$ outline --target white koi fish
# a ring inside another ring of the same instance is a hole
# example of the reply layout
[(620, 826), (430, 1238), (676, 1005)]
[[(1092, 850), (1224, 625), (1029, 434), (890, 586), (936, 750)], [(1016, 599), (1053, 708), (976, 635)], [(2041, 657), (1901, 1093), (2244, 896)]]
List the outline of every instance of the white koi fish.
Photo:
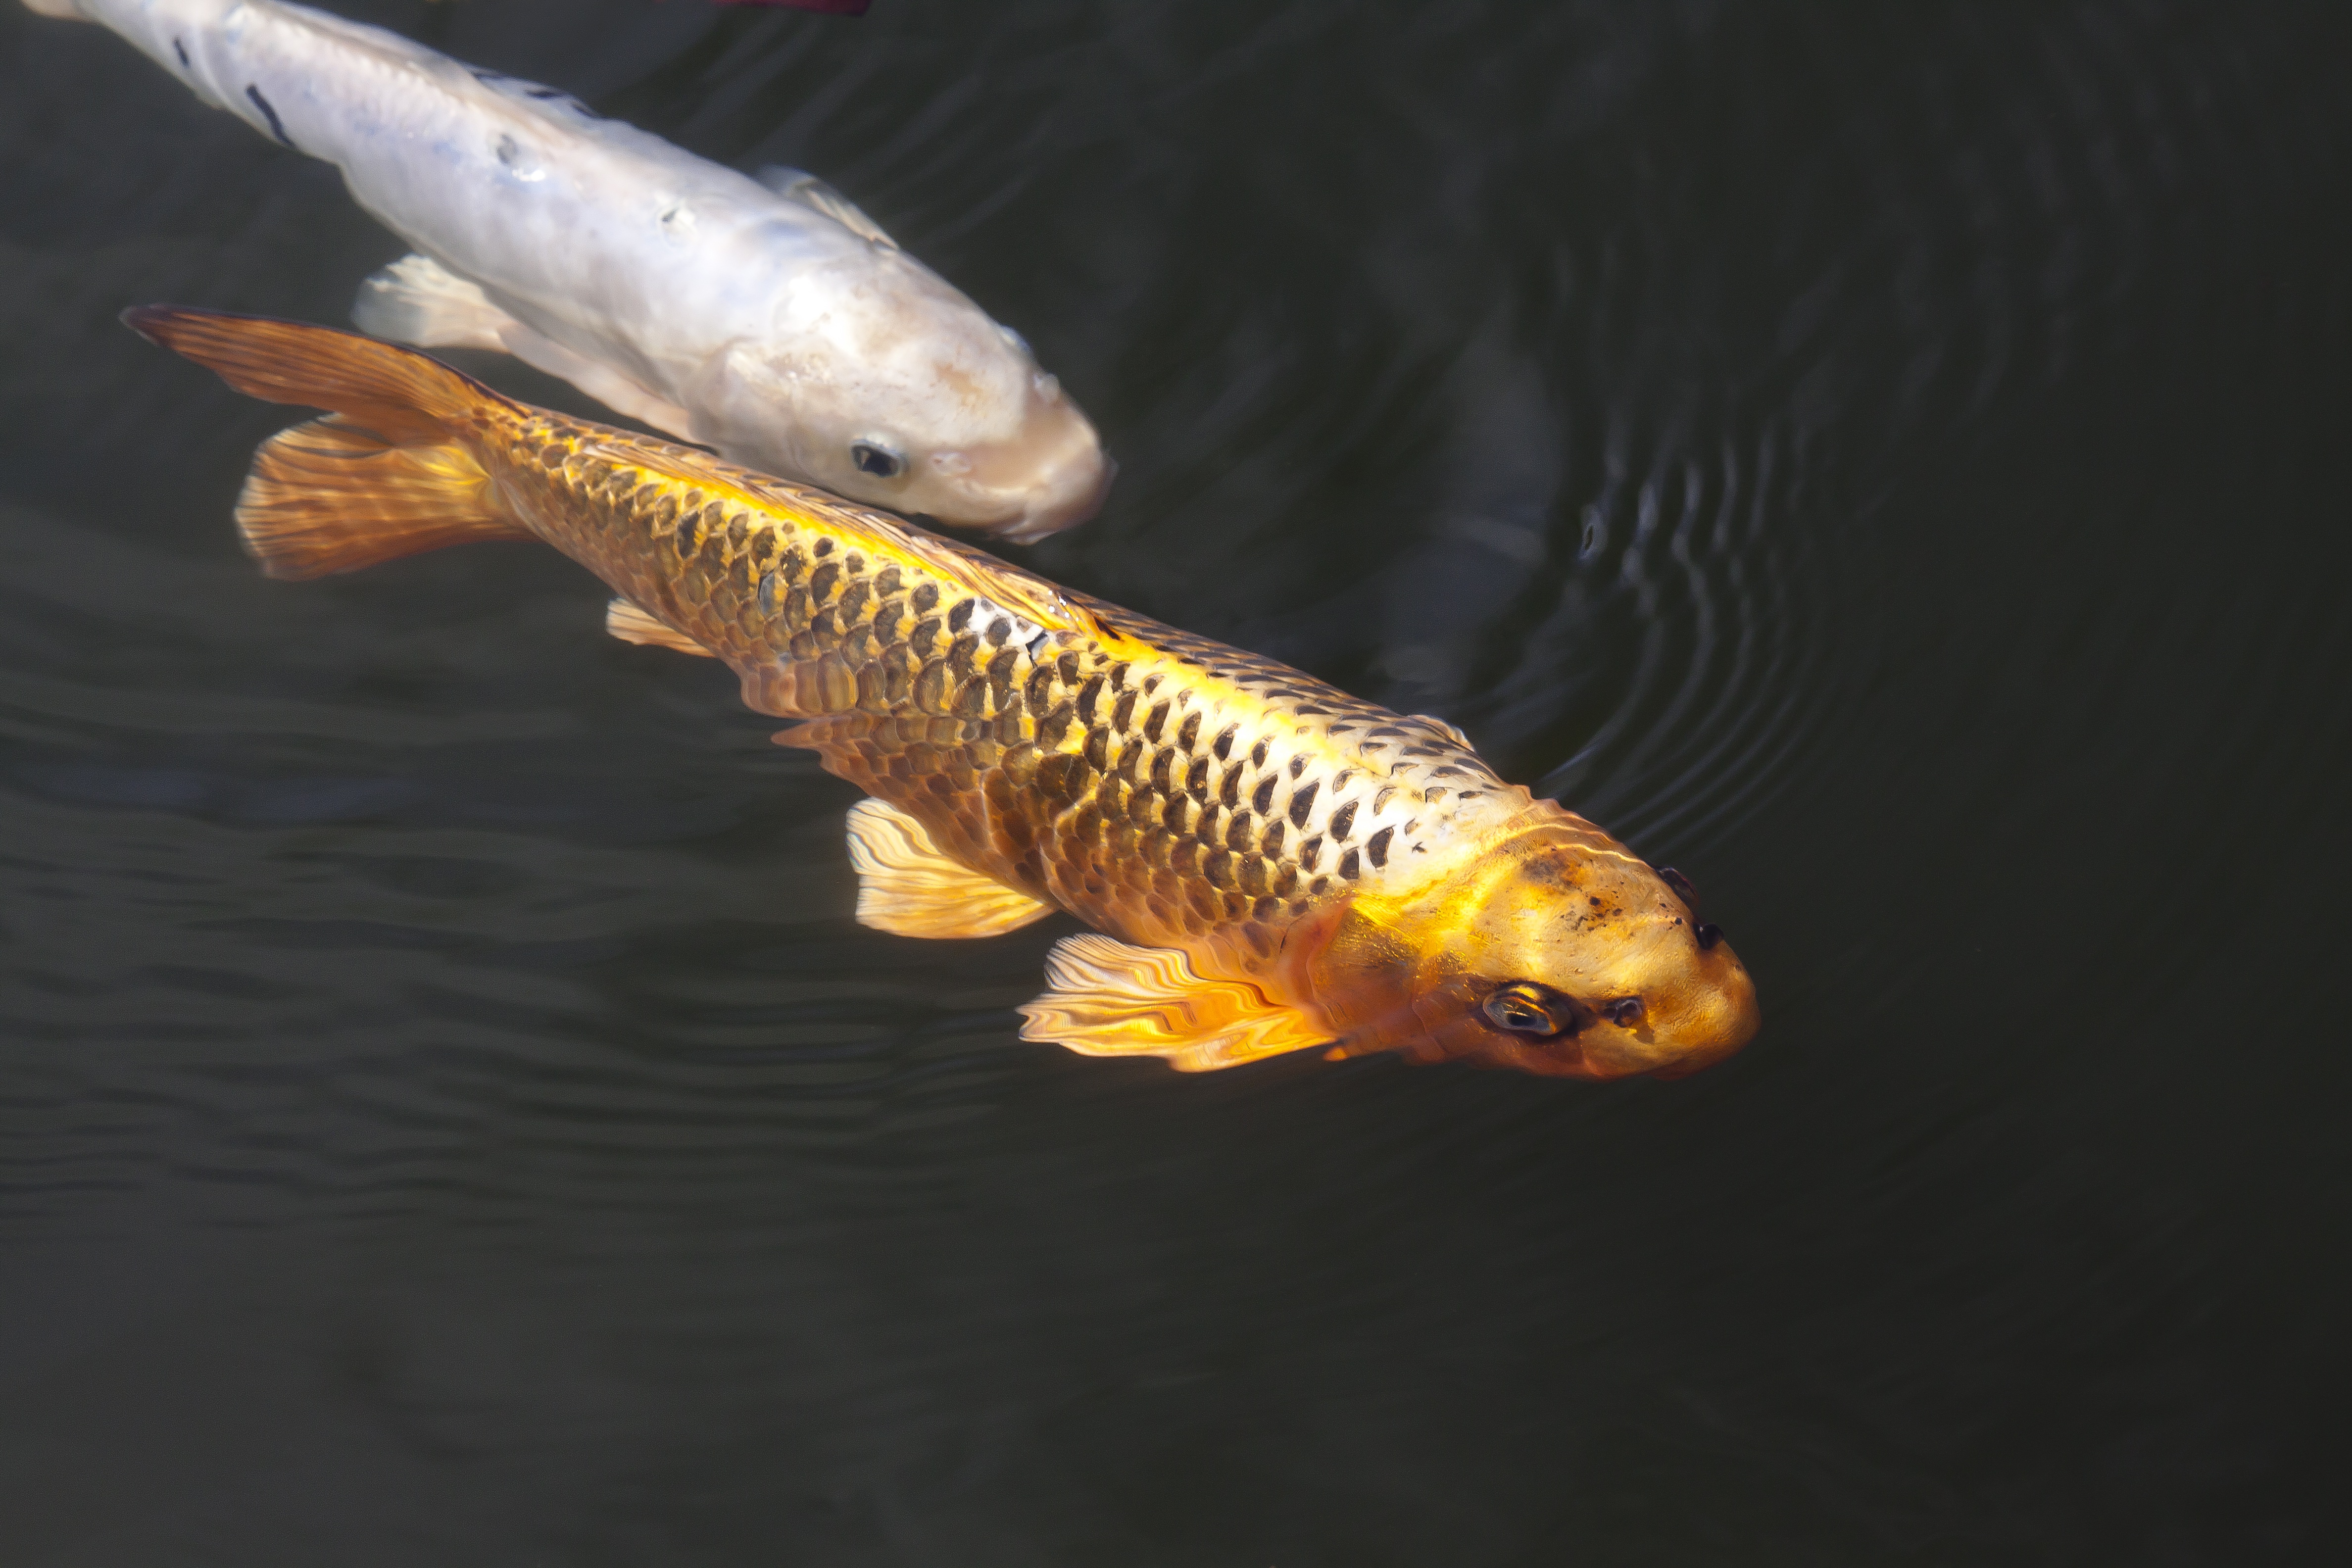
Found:
[(124, 37), (198, 95), (293, 150), (337, 164), (359, 205), (417, 248), (365, 283), (352, 315), (366, 331), (411, 344), (499, 349), (565, 380), (625, 415), (746, 463), (895, 510), (1027, 541), (1086, 520), (1099, 508), (1114, 471), (1090, 423), (1013, 333), (910, 256), (829, 186), (790, 170), (755, 179), (694, 156), (634, 127), (597, 117), (562, 92), (468, 67), (397, 35), (279, 0), (25, 0), (38, 14), (98, 21)]

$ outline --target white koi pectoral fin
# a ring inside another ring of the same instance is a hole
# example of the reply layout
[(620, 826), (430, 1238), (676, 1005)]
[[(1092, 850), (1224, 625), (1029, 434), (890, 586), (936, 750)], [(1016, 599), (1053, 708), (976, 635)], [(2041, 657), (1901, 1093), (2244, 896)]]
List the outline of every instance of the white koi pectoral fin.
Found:
[(501, 332), (520, 324), (492, 302), (478, 285), (459, 276), (426, 256), (411, 253), (364, 279), (350, 313), (355, 325), (372, 335), (420, 347), (459, 347), (508, 352)]
[(921, 821), (881, 801), (868, 798), (850, 809), (847, 820), (849, 853), (861, 879), (856, 918), (868, 927), (904, 936), (932, 939), (980, 938), (998, 935), (1024, 927), (1051, 912), (1051, 906), (960, 865), (940, 851)]
[(782, 165), (766, 165), (755, 172), (753, 178), (775, 195), (798, 203), (834, 219), (864, 239), (897, 250), (898, 243), (856, 206), (827, 183), (803, 171)]
[(612, 367), (551, 340), (496, 304), (479, 285), (422, 254), (412, 254), (378, 271), (364, 281), (351, 312), (354, 323), (372, 335), (415, 346), (469, 348), (509, 353), (537, 369), (568, 382), (616, 412), (684, 440), (694, 440), (690, 416), (683, 407), (650, 391)]
[(1182, 952), (1134, 946), (1088, 932), (1062, 941), (1047, 959), (1048, 991), (1018, 1008), (1024, 1016), (1022, 1038), (1056, 1044), (1087, 1055), (1157, 1055), (1182, 1072), (1214, 1070), (1333, 1041), (1333, 1037), (1294, 1008), (1271, 1001), (1253, 984), (1199, 976)]
[(608, 635), (625, 642), (642, 646), (658, 647), (698, 657), (715, 658), (719, 656), (691, 637), (667, 626), (626, 598), (614, 597), (607, 606), (605, 626)]

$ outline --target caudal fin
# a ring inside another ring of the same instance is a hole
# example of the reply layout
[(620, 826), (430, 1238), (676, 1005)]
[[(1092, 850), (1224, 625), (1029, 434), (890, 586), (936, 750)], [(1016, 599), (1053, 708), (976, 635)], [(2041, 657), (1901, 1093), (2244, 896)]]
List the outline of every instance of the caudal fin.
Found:
[(260, 399), (331, 409), (334, 415), (285, 431), (260, 447), (236, 512), (246, 544), (272, 577), (306, 578), (356, 569), (390, 559), (473, 541), (531, 536), (499, 507), (490, 480), (455, 425), (467, 413), (506, 399), (424, 354), (331, 328), (156, 305), (127, 310), (122, 319), (142, 334), (216, 372), (231, 387)]
[(23, 0), (27, 8), (36, 14), (54, 18), (86, 20), (74, 0)]

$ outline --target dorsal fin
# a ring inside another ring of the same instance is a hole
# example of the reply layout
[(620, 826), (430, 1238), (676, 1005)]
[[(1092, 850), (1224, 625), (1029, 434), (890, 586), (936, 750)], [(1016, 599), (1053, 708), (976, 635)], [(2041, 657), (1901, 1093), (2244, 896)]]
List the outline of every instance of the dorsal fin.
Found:
[(1273, 1001), (1251, 983), (1201, 977), (1180, 950), (1136, 947), (1094, 932), (1062, 940), (1047, 956), (1048, 991), (1017, 1009), (1024, 1016), (1022, 1038), (1058, 1044), (1085, 1055), (1159, 1055), (1180, 1071), (1211, 1071), (1333, 1041), (1333, 1036), (1295, 1007)]
[(1469, 738), (1461, 729), (1445, 720), (1432, 715), (1417, 714), (1406, 716), (1410, 721), (1421, 723), (1438, 731), (1448, 739), (1466, 750), (1475, 750)]
[(882, 247), (898, 250), (898, 243), (866, 215), (826, 182), (804, 171), (781, 165), (766, 165), (757, 171), (752, 177), (775, 195), (803, 205), (836, 221), (859, 237)]

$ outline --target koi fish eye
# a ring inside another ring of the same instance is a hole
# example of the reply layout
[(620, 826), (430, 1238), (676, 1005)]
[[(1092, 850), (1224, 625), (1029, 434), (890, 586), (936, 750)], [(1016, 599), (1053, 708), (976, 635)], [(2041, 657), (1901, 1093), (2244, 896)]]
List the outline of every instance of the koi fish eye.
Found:
[(1643, 1005), (1639, 997), (1626, 997), (1613, 1000), (1601, 1005), (1600, 1011), (1614, 1024), (1622, 1028), (1636, 1028), (1643, 1019)]
[(1566, 998), (1535, 983), (1520, 981), (1503, 985), (1486, 999), (1481, 1008), (1487, 1020), (1498, 1028), (1537, 1037), (1547, 1038), (1575, 1032), (1578, 1022), (1573, 1004)]
[(1660, 868), (1657, 875), (1688, 907), (1695, 910), (1698, 903), (1697, 890), (1688, 878), (1674, 867)]
[(854, 463), (859, 471), (877, 478), (893, 479), (903, 473), (907, 466), (904, 457), (890, 446), (871, 439), (862, 439), (851, 443), (850, 453)]

